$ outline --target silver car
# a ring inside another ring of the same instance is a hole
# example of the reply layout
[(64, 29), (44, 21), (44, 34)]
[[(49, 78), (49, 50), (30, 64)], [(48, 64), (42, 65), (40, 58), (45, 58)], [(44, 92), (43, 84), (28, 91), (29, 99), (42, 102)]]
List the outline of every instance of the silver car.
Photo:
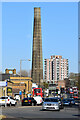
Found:
[(58, 99), (56, 98), (45, 98), (45, 99), (42, 105), (42, 110), (58, 110), (59, 112), (60, 108), (59, 103), (58, 104)]

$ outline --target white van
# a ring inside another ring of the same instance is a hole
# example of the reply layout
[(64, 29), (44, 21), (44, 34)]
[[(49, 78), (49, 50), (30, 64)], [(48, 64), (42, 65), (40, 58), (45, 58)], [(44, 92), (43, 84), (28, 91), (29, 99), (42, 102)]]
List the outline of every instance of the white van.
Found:
[(14, 98), (18, 101), (20, 101), (20, 95), (16, 94)]
[(43, 101), (41, 96), (34, 96), (36, 97), (32, 97), (36, 100), (37, 104), (38, 105), (42, 104)]

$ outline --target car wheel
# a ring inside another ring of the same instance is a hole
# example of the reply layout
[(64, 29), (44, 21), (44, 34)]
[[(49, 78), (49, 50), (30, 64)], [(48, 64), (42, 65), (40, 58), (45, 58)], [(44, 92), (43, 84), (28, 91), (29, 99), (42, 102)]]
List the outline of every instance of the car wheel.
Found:
[(11, 104), (11, 102), (9, 105), (10, 108)]
[(35, 106), (37, 106), (37, 103), (35, 103)]
[(16, 106), (16, 104), (13, 105)]
[(17, 104), (17, 102), (15, 102), (14, 106), (18, 105)]
[(22, 106), (24, 106), (23, 103)]
[(69, 104), (70, 107), (72, 107), (72, 104)]
[(56, 110), (59, 111), (60, 111), (60, 109)]
[(61, 108), (62, 109), (65, 107), (62, 105)]
[(62, 109), (64, 109), (64, 106), (62, 106)]
[(42, 109), (42, 111), (45, 111), (45, 109)]

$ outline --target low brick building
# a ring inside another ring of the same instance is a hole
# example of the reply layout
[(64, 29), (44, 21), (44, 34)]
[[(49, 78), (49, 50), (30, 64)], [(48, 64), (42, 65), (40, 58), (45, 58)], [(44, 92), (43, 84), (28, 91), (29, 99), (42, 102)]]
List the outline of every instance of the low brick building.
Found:
[(30, 93), (31, 95), (32, 91), (32, 78), (30, 77), (20, 77), (20, 76), (16, 74), (17, 75), (12, 74), (8, 74), (4, 73), (6, 74), (0, 74), (0, 81), (6, 81), (7, 82), (7, 86), (4, 86), (0, 87), (0, 97), (3, 96), (8, 96), (6, 95), (13, 96), (14, 98), (15, 94), (19, 94), (20, 90), (22, 93), (22, 98), (28, 96), (26, 95)]
[(19, 91), (23, 91), (22, 92), (23, 95), (25, 91), (25, 97), (28, 96), (26, 95), (30, 93), (31, 95), (32, 91), (32, 78), (28, 77), (10, 77), (10, 81), (13, 82), (12, 87), (12, 94), (14, 95), (19, 93)]

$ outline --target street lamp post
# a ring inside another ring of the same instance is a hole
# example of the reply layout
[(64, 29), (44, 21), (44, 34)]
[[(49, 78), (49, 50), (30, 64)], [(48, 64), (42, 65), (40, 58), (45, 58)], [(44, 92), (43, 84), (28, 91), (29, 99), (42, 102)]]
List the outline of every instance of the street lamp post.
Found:
[[(21, 59), (20, 62), (20, 83), (21, 81), (21, 71), (22, 61), (32, 61), (29, 59)], [(21, 82), (20, 84), (20, 92), (21, 90)]]
[(20, 62), (20, 78), (21, 76), (21, 69), (22, 61), (32, 61), (29, 59), (21, 59)]

